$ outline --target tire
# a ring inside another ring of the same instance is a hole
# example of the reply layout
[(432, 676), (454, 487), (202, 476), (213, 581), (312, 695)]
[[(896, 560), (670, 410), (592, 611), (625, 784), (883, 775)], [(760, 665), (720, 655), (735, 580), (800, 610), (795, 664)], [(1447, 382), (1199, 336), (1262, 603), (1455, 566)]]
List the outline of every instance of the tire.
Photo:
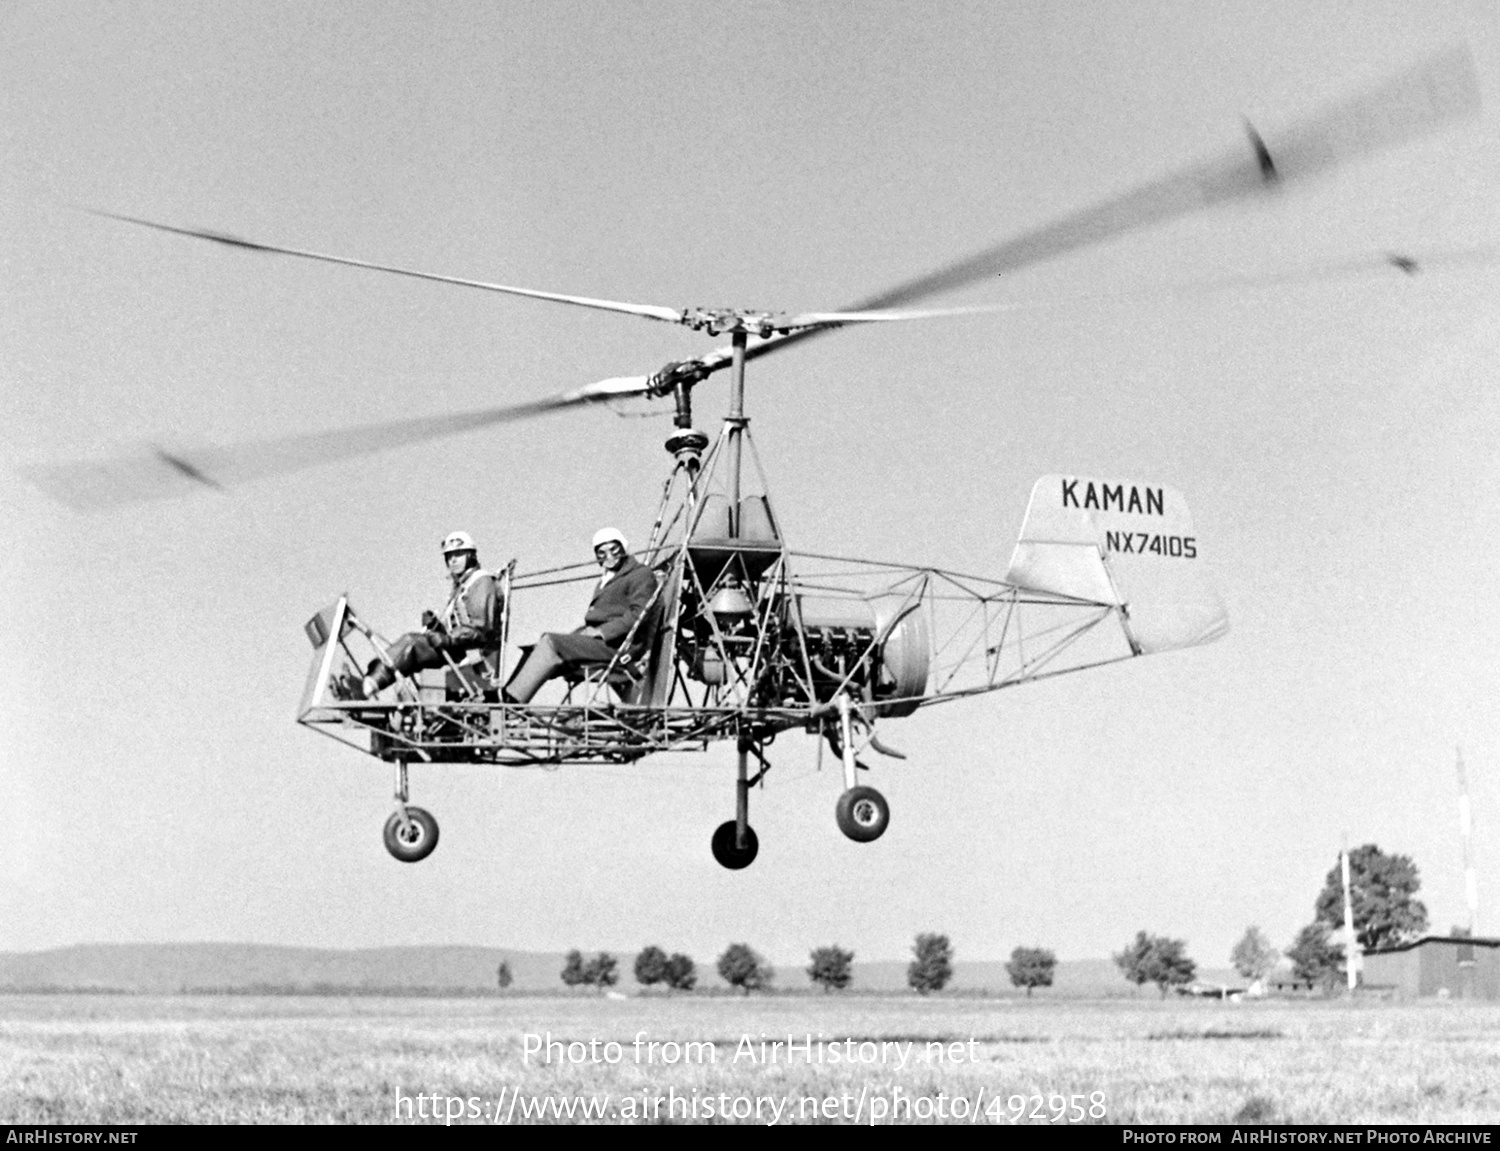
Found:
[(857, 842), (870, 842), (879, 838), (887, 829), (890, 816), (887, 801), (876, 789), (865, 786), (858, 786), (841, 793), (836, 805), (836, 821), (841, 832), (850, 839)]
[(410, 863), (421, 861), (431, 854), (437, 845), (439, 836), (438, 823), (430, 813), (420, 807), (408, 806), (405, 811), (409, 822), (407, 828), (403, 830), (400, 812), (392, 814), (385, 824), (384, 833), (385, 846), (391, 855), (399, 861)]
[(732, 870), (739, 870), (751, 865), (758, 853), (758, 839), (753, 829), (747, 826), (746, 833), (746, 847), (742, 850), (736, 846), (737, 821), (731, 820), (720, 825), (713, 834), (711, 845), (714, 857), (724, 868)]

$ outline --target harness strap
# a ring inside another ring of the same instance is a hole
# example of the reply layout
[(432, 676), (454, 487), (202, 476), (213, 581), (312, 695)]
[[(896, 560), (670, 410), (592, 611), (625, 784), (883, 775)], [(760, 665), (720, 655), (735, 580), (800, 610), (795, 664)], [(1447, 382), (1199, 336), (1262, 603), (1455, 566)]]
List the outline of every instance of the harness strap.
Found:
[(464, 579), (454, 590), (444, 610), (444, 618), (450, 625), (473, 626), (473, 621), (465, 601), (465, 596), (475, 579), (493, 574), (476, 567), (467, 574)]

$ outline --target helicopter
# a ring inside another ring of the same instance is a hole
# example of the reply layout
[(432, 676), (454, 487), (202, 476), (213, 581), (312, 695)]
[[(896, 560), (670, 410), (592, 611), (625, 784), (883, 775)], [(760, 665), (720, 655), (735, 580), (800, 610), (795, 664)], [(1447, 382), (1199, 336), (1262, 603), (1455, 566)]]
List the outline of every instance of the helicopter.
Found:
[[(1007, 311), (1011, 304), (912, 308), (933, 296), (1206, 208), (1264, 194), (1439, 128), (1478, 109), (1477, 83), (1466, 48), (1440, 54), (1266, 138), (1247, 123), (1245, 143), (1224, 156), (1168, 175), (834, 311), (787, 313), (735, 308), (677, 308), (558, 293), (432, 273), (88, 208), (97, 216), (255, 253), (302, 258), (672, 324), (729, 343), (642, 375), (606, 379), (542, 399), (466, 413), (191, 452), (163, 451), (95, 464), (32, 469), (31, 478), (62, 501), (84, 509), (218, 488), (359, 453), (564, 410), (630, 401), (671, 405), (670, 466), (639, 559), (655, 576), (655, 591), (608, 661), (569, 669), (558, 698), (517, 704), (503, 697), (515, 601), (538, 589), (597, 578), (586, 565), (518, 573), (514, 561), (498, 573), (503, 606), (496, 642), (440, 670), (402, 677), (377, 699), (352, 698), (339, 685), (389, 654), (389, 644), (343, 596), (314, 614), (303, 628), (314, 651), (296, 720), (394, 768), (396, 808), (384, 826), (384, 846), (397, 861), (418, 863), (436, 849), (440, 828), (431, 813), (409, 801), (411, 765), (545, 766), (634, 763), (655, 753), (698, 753), (726, 739), (736, 746), (735, 811), (709, 839), (713, 857), (731, 871), (750, 866), (760, 847), (749, 817), (749, 794), (771, 771), (769, 749), (780, 734), (800, 729), (828, 748), (842, 768), (834, 822), (848, 839), (867, 843), (883, 836), (892, 818), (886, 798), (867, 783), (869, 753), (906, 758), (884, 741), (885, 724), (934, 705), (1147, 655), (1206, 644), (1226, 634), (1228, 614), (1204, 569), (1204, 553), (1185, 500), (1175, 487), (1137, 477), (1053, 473), (1036, 481), (1011, 562), (1000, 577), (795, 550), (784, 536), (750, 432), (745, 385), (749, 362), (840, 328)], [(729, 374), (728, 406), (716, 439), (694, 424), (695, 390), (721, 371)], [(1379, 264), (1410, 275), (1410, 257), (1388, 256)]]

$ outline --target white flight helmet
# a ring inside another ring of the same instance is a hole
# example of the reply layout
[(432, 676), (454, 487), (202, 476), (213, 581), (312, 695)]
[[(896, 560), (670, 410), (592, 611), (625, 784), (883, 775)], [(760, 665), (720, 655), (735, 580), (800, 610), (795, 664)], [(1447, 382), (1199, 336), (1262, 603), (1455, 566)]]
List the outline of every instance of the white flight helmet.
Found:
[(591, 547), (596, 550), (602, 545), (609, 542), (618, 543), (621, 549), (628, 552), (628, 543), (625, 536), (618, 528), (608, 527), (601, 529), (594, 534)]
[(444, 556), (454, 553), (466, 551), (477, 554), (477, 549), (472, 537), (469, 533), (462, 531), (455, 531), (446, 536), (442, 543), (442, 552)]

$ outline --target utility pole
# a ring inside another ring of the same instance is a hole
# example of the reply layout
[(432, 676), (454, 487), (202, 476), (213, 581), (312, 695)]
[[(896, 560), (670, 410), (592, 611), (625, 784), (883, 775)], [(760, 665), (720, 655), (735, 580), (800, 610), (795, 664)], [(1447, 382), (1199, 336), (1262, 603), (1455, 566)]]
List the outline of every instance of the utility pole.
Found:
[(1347, 988), (1351, 994), (1355, 991), (1358, 980), (1358, 970), (1362, 956), (1358, 949), (1353, 923), (1349, 854), (1346, 835), (1340, 858), (1344, 901), (1344, 927)]
[(1472, 854), (1472, 822), (1471, 809), (1461, 745), (1457, 749), (1456, 765), (1458, 778), (1460, 823), (1468, 918), (1467, 926), (1471, 937), (1477, 936), (1477, 883)]
[[(1471, 940), (1477, 935), (1477, 884), (1472, 855), (1472, 820), (1465, 768), (1460, 744), (1456, 750), (1456, 767), (1458, 779), (1460, 823), (1468, 916), (1468, 933)], [(1472, 999), (1475, 993), (1475, 960), (1474, 947), (1471, 941), (1466, 947), (1461, 945), (1458, 952), (1458, 965), (1460, 973), (1461, 993), (1465, 999)]]

